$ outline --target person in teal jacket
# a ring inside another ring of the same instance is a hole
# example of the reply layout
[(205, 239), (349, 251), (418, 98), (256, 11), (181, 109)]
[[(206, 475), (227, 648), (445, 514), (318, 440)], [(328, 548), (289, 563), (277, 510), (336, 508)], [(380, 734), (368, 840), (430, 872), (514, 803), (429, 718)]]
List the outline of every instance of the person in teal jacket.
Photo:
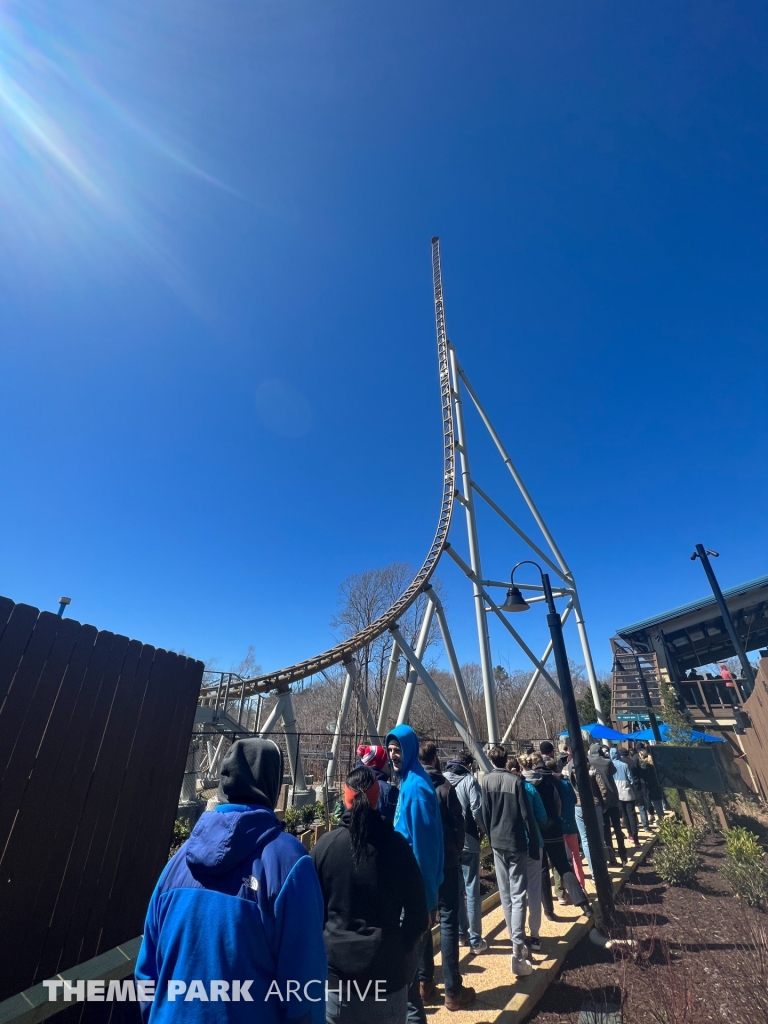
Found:
[[(576, 795), (572, 785), (553, 769), (553, 775), (557, 783), (562, 805), (561, 810), (561, 819), (563, 827), (563, 839), (570, 858), (574, 874), (582, 888), (585, 889), (585, 882), (576, 817)], [(567, 902), (564, 888), (558, 872), (554, 870), (555, 889), (560, 903)]]
[[(398, 725), (386, 736), (385, 744), (393, 771), (400, 782), (399, 793), (393, 827), (407, 839), (421, 871), (431, 922), (438, 903), (438, 891), (443, 879), (444, 843), (441, 816), (434, 786), (428, 774), (419, 761), (419, 740), (413, 729), (406, 725)], [(418, 967), (426, 940), (431, 941), (431, 933), (428, 929), (423, 941), (416, 944), (413, 961), (413, 974), (409, 981), (408, 1004), (408, 1024), (426, 1024), (426, 1016), (419, 988)]]
[(541, 951), (540, 931), (542, 912), (542, 862), (543, 840), (539, 826), (546, 822), (547, 814), (540, 796), (535, 786), (524, 778), (517, 758), (509, 758), (506, 769), (521, 774), (530, 808), (534, 818), (539, 841), (539, 852), (537, 858), (527, 857), (528, 920), (529, 936), (526, 941), (532, 953)]

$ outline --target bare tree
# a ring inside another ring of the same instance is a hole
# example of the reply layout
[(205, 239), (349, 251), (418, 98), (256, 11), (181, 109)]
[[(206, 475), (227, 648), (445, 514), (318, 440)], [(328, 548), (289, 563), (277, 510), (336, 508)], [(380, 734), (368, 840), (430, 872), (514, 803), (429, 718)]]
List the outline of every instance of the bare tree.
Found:
[[(349, 576), (340, 586), (337, 611), (330, 623), (340, 639), (348, 638), (378, 619), (405, 589), (417, 571), (409, 563), (396, 562), (385, 566)], [(392, 646), (392, 636), (386, 632), (358, 651), (359, 681), (371, 709), (374, 719), (378, 717)], [(411, 646), (415, 645), (428, 599), (422, 594), (400, 618), (399, 626), (405, 638)], [(440, 636), (438, 623), (433, 620), (427, 639), (427, 650)], [(438, 594), (442, 591), (438, 580), (433, 580), (433, 585)]]

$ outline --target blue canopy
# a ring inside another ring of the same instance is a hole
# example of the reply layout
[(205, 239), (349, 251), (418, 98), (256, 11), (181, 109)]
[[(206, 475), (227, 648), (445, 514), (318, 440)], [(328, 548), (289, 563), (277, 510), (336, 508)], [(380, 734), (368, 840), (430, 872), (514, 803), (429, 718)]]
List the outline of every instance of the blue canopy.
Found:
[[(695, 730), (690, 730), (690, 735), (691, 739), (713, 743), (714, 742), (725, 742), (725, 738)], [(633, 733), (628, 738), (635, 740), (653, 741), (654, 737), (653, 731), (649, 728), (640, 732)], [(659, 722), (659, 730), (663, 741), (670, 742), (670, 728), (665, 724)]]
[[(622, 733), (598, 723), (592, 723), (581, 726), (581, 732), (588, 732), (593, 739), (600, 739), (624, 741), (633, 737), (628, 734)], [(567, 737), (569, 732), (565, 731), (560, 734), (561, 737)]]

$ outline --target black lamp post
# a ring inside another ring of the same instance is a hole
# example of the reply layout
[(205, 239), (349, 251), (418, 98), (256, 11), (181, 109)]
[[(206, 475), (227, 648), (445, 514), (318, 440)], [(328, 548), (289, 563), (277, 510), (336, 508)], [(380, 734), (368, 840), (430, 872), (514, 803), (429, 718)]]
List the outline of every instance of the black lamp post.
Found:
[(562, 623), (554, 602), (549, 575), (543, 572), (538, 564), (529, 560), (524, 560), (515, 565), (511, 572), (510, 585), (505, 602), (500, 609), (509, 612), (527, 611), (530, 607), (514, 583), (514, 573), (521, 564), (530, 564), (535, 566), (541, 578), (548, 613), (547, 618), (567, 725), (577, 787), (580, 800), (594, 876), (594, 880), (603, 924), (609, 927), (613, 920), (615, 911), (612, 886), (605, 857), (604, 840), (597, 820), (578, 714), (562, 629)]
[(753, 692), (755, 681), (754, 673), (740, 638), (738, 635), (718, 582), (709, 560), (709, 556), (720, 557), (717, 552), (707, 549), (701, 544), (697, 544), (694, 553), (690, 556), (692, 560), (700, 559), (706, 574), (732, 644), (741, 664), (748, 688), (748, 697)]

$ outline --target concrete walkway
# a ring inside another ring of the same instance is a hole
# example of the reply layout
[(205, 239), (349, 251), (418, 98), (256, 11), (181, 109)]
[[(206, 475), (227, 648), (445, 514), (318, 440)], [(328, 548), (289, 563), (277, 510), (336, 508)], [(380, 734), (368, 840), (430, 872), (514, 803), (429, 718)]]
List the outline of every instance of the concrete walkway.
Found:
[[(455, 1012), (447, 1011), (443, 1003), (442, 978), (439, 953), (435, 953), (436, 971), (435, 981), (441, 986), (435, 996), (436, 1005), (426, 1006), (428, 1024), (520, 1024), (532, 1011), (557, 973), (567, 954), (579, 940), (586, 936), (592, 926), (591, 920), (581, 916), (576, 908), (560, 906), (555, 900), (556, 922), (542, 921), (542, 952), (530, 956), (535, 969), (532, 975), (517, 979), (511, 972), (511, 948), (498, 897), (496, 893), (484, 900), (483, 934), (490, 947), (485, 953), (471, 957), (467, 948), (461, 946), (460, 969), (465, 983), (477, 991), (477, 1001), (467, 1010)], [(656, 838), (656, 828), (641, 829), (637, 848), (632, 848), (627, 843), (628, 863), (622, 867), (609, 869), (616, 894), (652, 848)], [(584, 863), (588, 894), (594, 895), (594, 886)]]

